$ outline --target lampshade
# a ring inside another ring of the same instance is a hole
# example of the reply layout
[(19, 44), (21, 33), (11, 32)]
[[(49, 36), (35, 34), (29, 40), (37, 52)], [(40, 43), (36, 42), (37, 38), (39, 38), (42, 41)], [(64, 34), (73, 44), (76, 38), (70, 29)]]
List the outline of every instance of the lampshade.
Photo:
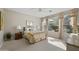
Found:
[(28, 25), (29, 25), (28, 21), (27, 24)]
[(20, 31), (21, 27), (20, 25), (16, 27), (18, 28), (16, 29), (19, 29)]
[(32, 26), (33, 25), (31, 21), (30, 26)]
[(29, 26), (32, 26), (34, 24), (31, 22), (27, 22), (28, 27)]

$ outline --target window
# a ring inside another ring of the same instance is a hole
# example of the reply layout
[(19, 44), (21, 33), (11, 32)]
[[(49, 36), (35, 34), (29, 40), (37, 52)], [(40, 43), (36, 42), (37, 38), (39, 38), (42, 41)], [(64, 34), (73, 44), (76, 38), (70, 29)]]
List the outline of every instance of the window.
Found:
[(52, 30), (56, 32), (58, 32), (59, 25), (59, 21), (58, 17), (54, 17), (48, 20), (48, 31), (52, 31)]
[(64, 28), (65, 32), (69, 33), (73, 33), (72, 32), (73, 20), (71, 20), (71, 17), (67, 15), (65, 15), (64, 18)]

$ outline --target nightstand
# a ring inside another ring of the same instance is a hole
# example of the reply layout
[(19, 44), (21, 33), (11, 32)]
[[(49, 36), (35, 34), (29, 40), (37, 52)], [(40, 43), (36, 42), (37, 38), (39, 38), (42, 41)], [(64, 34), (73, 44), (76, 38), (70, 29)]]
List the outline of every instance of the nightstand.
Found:
[(23, 35), (22, 32), (18, 32), (16, 33), (15, 34), (15, 40), (17, 40), (22, 39)]

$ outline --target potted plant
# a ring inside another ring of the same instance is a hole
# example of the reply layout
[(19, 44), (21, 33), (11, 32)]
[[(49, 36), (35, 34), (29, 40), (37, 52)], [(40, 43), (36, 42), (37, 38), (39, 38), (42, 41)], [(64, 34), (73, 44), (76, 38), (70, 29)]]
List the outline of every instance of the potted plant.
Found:
[(58, 32), (58, 26), (54, 26), (56, 25), (52, 26), (53, 30), (56, 32)]
[(7, 40), (11, 40), (12, 35), (11, 34), (10, 32), (9, 32), (5, 34), (5, 39)]

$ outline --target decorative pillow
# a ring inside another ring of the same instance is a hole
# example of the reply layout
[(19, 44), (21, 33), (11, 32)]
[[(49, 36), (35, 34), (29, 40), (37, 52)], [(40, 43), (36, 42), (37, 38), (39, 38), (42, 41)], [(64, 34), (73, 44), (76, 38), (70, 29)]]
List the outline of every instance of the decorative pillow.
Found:
[(31, 32), (24, 32), (24, 38), (27, 38), (27, 33), (29, 35), (33, 35), (33, 33)]
[(33, 36), (33, 33), (31, 32), (26, 33), (31, 36)]

